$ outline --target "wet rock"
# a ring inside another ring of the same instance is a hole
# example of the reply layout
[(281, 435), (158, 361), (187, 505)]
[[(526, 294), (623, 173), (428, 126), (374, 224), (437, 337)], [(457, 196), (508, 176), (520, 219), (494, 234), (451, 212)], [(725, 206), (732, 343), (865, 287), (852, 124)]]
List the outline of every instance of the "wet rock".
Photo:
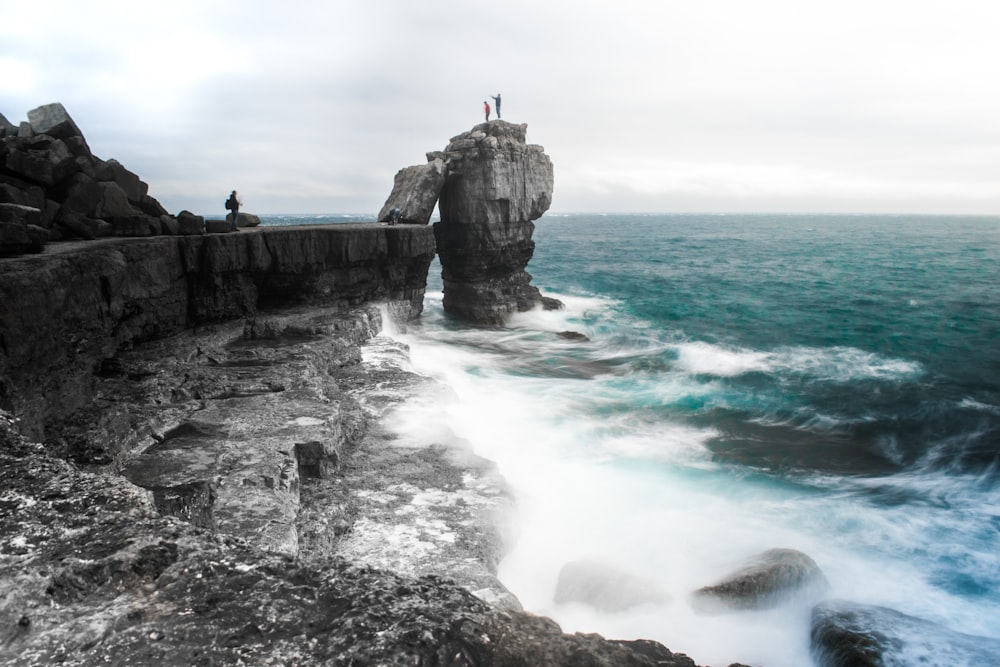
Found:
[[(511, 313), (529, 310), (543, 305), (543, 299), (525, 269), (534, 252), (534, 223), (550, 206), (553, 186), (553, 171), (551, 162), (540, 146), (525, 144), (526, 126), (496, 121), (477, 125), (473, 130), (454, 137), (443, 152), (448, 172), (438, 203), (441, 219), (434, 227), (444, 284), (444, 307), (447, 312), (462, 319), (482, 324), (502, 324)], [(548, 301), (548, 307), (555, 307), (558, 302)]]
[(561, 604), (575, 602), (588, 605), (598, 610), (608, 612), (618, 612), (643, 604), (659, 604), (669, 601), (669, 596), (654, 583), (642, 578), (601, 563), (586, 561), (572, 561), (565, 564), (560, 571), (554, 598), (555, 602)]
[(951, 630), (935, 623), (880, 606), (865, 605), (841, 600), (829, 600), (818, 605), (812, 610), (811, 627), (812, 653), (818, 667), (907, 667), (911, 665), (982, 665), (995, 664), (1000, 653), (1000, 639), (969, 635)]
[(691, 596), (691, 604), (697, 612), (708, 614), (774, 608), (793, 599), (816, 601), (829, 587), (825, 577), (817, 565), (808, 555), (794, 549), (771, 549), (759, 555), (744, 567), (734, 572), (717, 583), (697, 589)]
[[(92, 378), (102, 362), (120, 349), (140, 342), (173, 335), (191, 327), (235, 319), (249, 318), (269, 308), (302, 305), (350, 306), (381, 301), (396, 303), (404, 321), (421, 311), (427, 269), (435, 252), (431, 229), (415, 226), (333, 225), (302, 228), (265, 228), (242, 234), (153, 237), (145, 239), (102, 239), (52, 248), (42, 261), (14, 257), (0, 265), (0, 304), (11, 310), (0, 319), (0, 337), (4, 339), (0, 404), (14, 408), (24, 421), (25, 429), (43, 439), (45, 421), (69, 416), (92, 398)], [(79, 218), (82, 229), (88, 229), (86, 219)]]

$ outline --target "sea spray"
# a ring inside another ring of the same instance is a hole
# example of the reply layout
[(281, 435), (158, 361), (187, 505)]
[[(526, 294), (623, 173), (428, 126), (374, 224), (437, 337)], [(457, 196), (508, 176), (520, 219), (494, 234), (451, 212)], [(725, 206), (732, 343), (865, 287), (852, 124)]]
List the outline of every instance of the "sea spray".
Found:
[[(998, 278), (996, 263), (982, 264), (1000, 221), (910, 220), (876, 217), (850, 219), (666, 216), (641, 218), (572, 216), (540, 223), (532, 269), (538, 285), (568, 305), (564, 311), (519, 314), (501, 328), (470, 328), (446, 319), (431, 276), (423, 318), (397, 337), (409, 347), (411, 369), (439, 380), (448, 390), (408, 405), (400, 425), (426, 442), (453, 437), (497, 463), (517, 497), (516, 529), (499, 575), (529, 610), (550, 615), (570, 631), (595, 631), (616, 638), (654, 638), (706, 665), (739, 661), (776, 666), (809, 664), (809, 608), (792, 603), (769, 611), (699, 616), (687, 601), (691, 592), (722, 577), (755, 555), (773, 548), (794, 548), (813, 557), (831, 584), (831, 595), (865, 604), (883, 605), (968, 633), (1000, 637), (1000, 497), (993, 463), (1000, 415), (995, 338), (998, 305), (988, 297)], [(579, 603), (555, 603), (558, 572), (567, 562), (597, 561), (653, 583), (670, 598), (609, 614)], [(972, 247), (983, 271), (970, 272), (965, 249)], [(878, 263), (892, 260), (892, 273)]]

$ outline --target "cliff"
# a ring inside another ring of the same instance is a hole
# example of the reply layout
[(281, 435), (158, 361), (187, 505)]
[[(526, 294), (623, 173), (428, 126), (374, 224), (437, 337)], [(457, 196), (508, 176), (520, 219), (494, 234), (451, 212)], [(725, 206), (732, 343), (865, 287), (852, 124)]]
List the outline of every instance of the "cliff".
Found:
[(42, 253), (0, 261), (0, 405), (18, 415), (25, 434), (44, 438), (46, 423), (64, 418), (89, 401), (93, 378), (120, 349), (209, 323), (251, 317), (261, 310), (298, 305), (352, 305), (380, 301), (404, 302), (403, 321), (420, 314), (428, 267), (435, 253), (431, 229), (415, 226), (338, 225), (330, 226), (264, 228), (232, 234), (134, 239), (101, 239), (88, 242), (52, 244)]
[[(228, 225), (189, 214), (161, 214), (134, 173), (92, 157), (79, 130), (61, 107), (51, 107), (16, 128), (0, 115), (0, 253), (20, 256), (0, 258), (0, 471), (5, 481), (0, 511), (0, 665), (74, 664), (601, 665), (694, 667), (691, 660), (652, 641), (608, 641), (596, 635), (565, 635), (553, 621), (524, 612), (495, 576), (504, 547), (497, 520), (511, 499), (491, 462), (441, 447), (415, 448), (383, 426), (382, 414), (411, 395), (437, 390), (428, 380), (366, 362), (362, 351), (394, 344), (377, 336), (387, 317), (402, 325), (419, 315), (436, 236), (428, 225), (344, 225), (267, 228), (228, 234)], [(489, 279), (517, 287), (486, 303), (467, 315), (487, 321), (534, 300), (523, 270), (533, 246), (523, 218), (545, 208), (548, 197), (521, 192), (536, 204), (510, 206), (515, 218), (472, 215), (485, 231), (471, 233)], [(410, 200), (423, 213), (442, 185), (443, 160), (405, 175), (434, 196)], [(495, 157), (507, 161), (519, 151), (516, 140)], [(479, 189), (453, 183), (451, 191), (479, 197)], [(448, 276), (484, 280), (457, 268)], [(453, 164), (473, 164), (457, 151)]]

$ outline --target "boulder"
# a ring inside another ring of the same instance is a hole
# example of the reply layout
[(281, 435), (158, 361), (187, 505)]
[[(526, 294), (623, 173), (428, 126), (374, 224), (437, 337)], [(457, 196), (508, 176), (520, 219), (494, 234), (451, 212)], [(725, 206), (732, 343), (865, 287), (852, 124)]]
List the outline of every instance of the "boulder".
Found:
[(67, 208), (62, 208), (56, 217), (55, 224), (64, 231), (66, 236), (90, 240), (96, 238), (100, 235), (100, 230), (99, 221), (93, 219)]
[(808, 555), (794, 549), (771, 549), (759, 555), (743, 567), (716, 583), (696, 590), (691, 597), (691, 605), (697, 612), (709, 614), (774, 608), (792, 600), (804, 600), (817, 601), (829, 588), (827, 580), (817, 565)]
[(17, 254), (24, 252), (40, 252), (48, 238), (47, 231), (39, 226), (41, 212), (36, 208), (6, 203), (2, 203), (0, 207), (0, 254), (4, 255)]
[(91, 218), (99, 218), (98, 212), (104, 201), (105, 191), (97, 181), (82, 172), (78, 172), (71, 177), (66, 185), (65, 195), (60, 199), (64, 207)]
[(128, 197), (122, 188), (116, 182), (98, 182), (101, 193), (101, 199), (95, 210), (95, 217), (113, 222), (116, 219), (134, 216), (136, 212), (130, 203)]
[[(246, 213), (241, 211), (239, 215), (238, 226), (240, 228), (246, 228), (257, 227), (261, 225), (260, 217), (251, 213)], [(226, 217), (226, 222), (231, 224), (233, 214), (229, 213)]]
[(113, 217), (110, 221), (112, 228), (112, 235), (123, 237), (136, 237), (155, 236), (161, 234), (159, 219), (142, 214), (136, 214), (134, 213), (130, 215), (118, 216)]
[(859, 604), (841, 600), (827, 600), (813, 608), (811, 619), (811, 651), (818, 667), (907, 667), (911, 665), (996, 665), (1000, 652), (1000, 639), (970, 635), (951, 630), (938, 624), (884, 607)]
[(395, 176), (393, 189), (378, 215), (379, 222), (389, 222), (392, 208), (397, 207), (401, 210), (400, 223), (428, 224), (445, 181), (446, 171), (444, 159), (429, 156), (429, 163), (422, 165), (411, 166), (400, 170)]
[(148, 184), (140, 180), (138, 176), (127, 169), (116, 160), (111, 159), (106, 161), (108, 167), (113, 180), (126, 195), (129, 202), (136, 204), (140, 204), (148, 192)]
[(616, 612), (647, 603), (659, 604), (669, 601), (669, 596), (654, 583), (604, 564), (588, 561), (572, 561), (565, 564), (560, 570), (554, 600), (558, 604), (574, 602), (585, 604), (600, 611)]
[(168, 235), (173, 235), (175, 236), (180, 234), (180, 227), (177, 219), (167, 214), (163, 214), (159, 216), (161, 233)]
[(82, 133), (61, 103), (56, 102), (38, 107), (28, 112), (28, 121), (34, 134), (45, 134), (60, 139), (66, 139), (73, 137), (84, 138)]
[(186, 210), (182, 210), (176, 217), (178, 224), (179, 235), (200, 235), (206, 233), (206, 227), (204, 217), (196, 215)]
[(0, 137), (7, 136), (13, 136), (17, 131), (17, 126), (14, 125), (0, 112)]
[[(531, 276), (524, 270), (534, 251), (533, 221), (542, 215), (551, 203), (553, 184), (552, 163), (541, 147), (525, 143), (526, 126), (495, 121), (478, 125), (473, 130), (454, 137), (441, 155), (446, 161), (447, 175), (438, 204), (441, 220), (434, 225), (444, 284), (444, 308), (451, 315), (477, 323), (501, 325), (510, 314), (545, 305), (538, 289), (530, 285)], [(546, 305), (553, 307), (562, 305), (551, 299)]]
[(207, 233), (229, 233), (233, 231), (232, 229), (231, 222), (227, 220), (209, 219), (205, 221), (205, 229)]

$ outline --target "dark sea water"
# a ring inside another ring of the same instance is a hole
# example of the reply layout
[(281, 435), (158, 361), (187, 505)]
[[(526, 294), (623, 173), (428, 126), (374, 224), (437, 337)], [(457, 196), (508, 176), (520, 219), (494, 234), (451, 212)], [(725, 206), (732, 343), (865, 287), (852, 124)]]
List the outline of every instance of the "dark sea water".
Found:
[[(808, 607), (792, 605), (772, 611), (719, 616), (697, 616), (685, 599), (692, 590), (716, 580), (753, 555), (776, 546), (800, 549), (815, 559), (831, 583), (830, 596), (890, 607), (968, 633), (1000, 637), (1000, 217), (784, 215), (587, 215), (545, 216), (535, 224), (537, 249), (528, 269), (542, 293), (563, 300), (565, 311), (518, 314), (505, 328), (475, 329), (452, 322), (441, 312), (440, 267), (434, 264), (421, 321), (395, 336), (410, 345), (412, 369), (439, 379), (453, 390), (453, 399), (413, 402), (397, 415), (400, 429), (425, 434), (428, 442), (453, 436), (497, 463), (519, 498), (510, 552), (499, 575), (530, 611), (552, 616), (568, 631), (592, 631), (619, 638), (652, 637), (706, 665), (739, 661), (773, 667), (809, 665)], [(576, 559), (600, 560), (666, 588), (673, 600), (613, 614), (552, 601), (559, 568)], [(558, 336), (564, 330), (585, 334), (587, 342)]]

